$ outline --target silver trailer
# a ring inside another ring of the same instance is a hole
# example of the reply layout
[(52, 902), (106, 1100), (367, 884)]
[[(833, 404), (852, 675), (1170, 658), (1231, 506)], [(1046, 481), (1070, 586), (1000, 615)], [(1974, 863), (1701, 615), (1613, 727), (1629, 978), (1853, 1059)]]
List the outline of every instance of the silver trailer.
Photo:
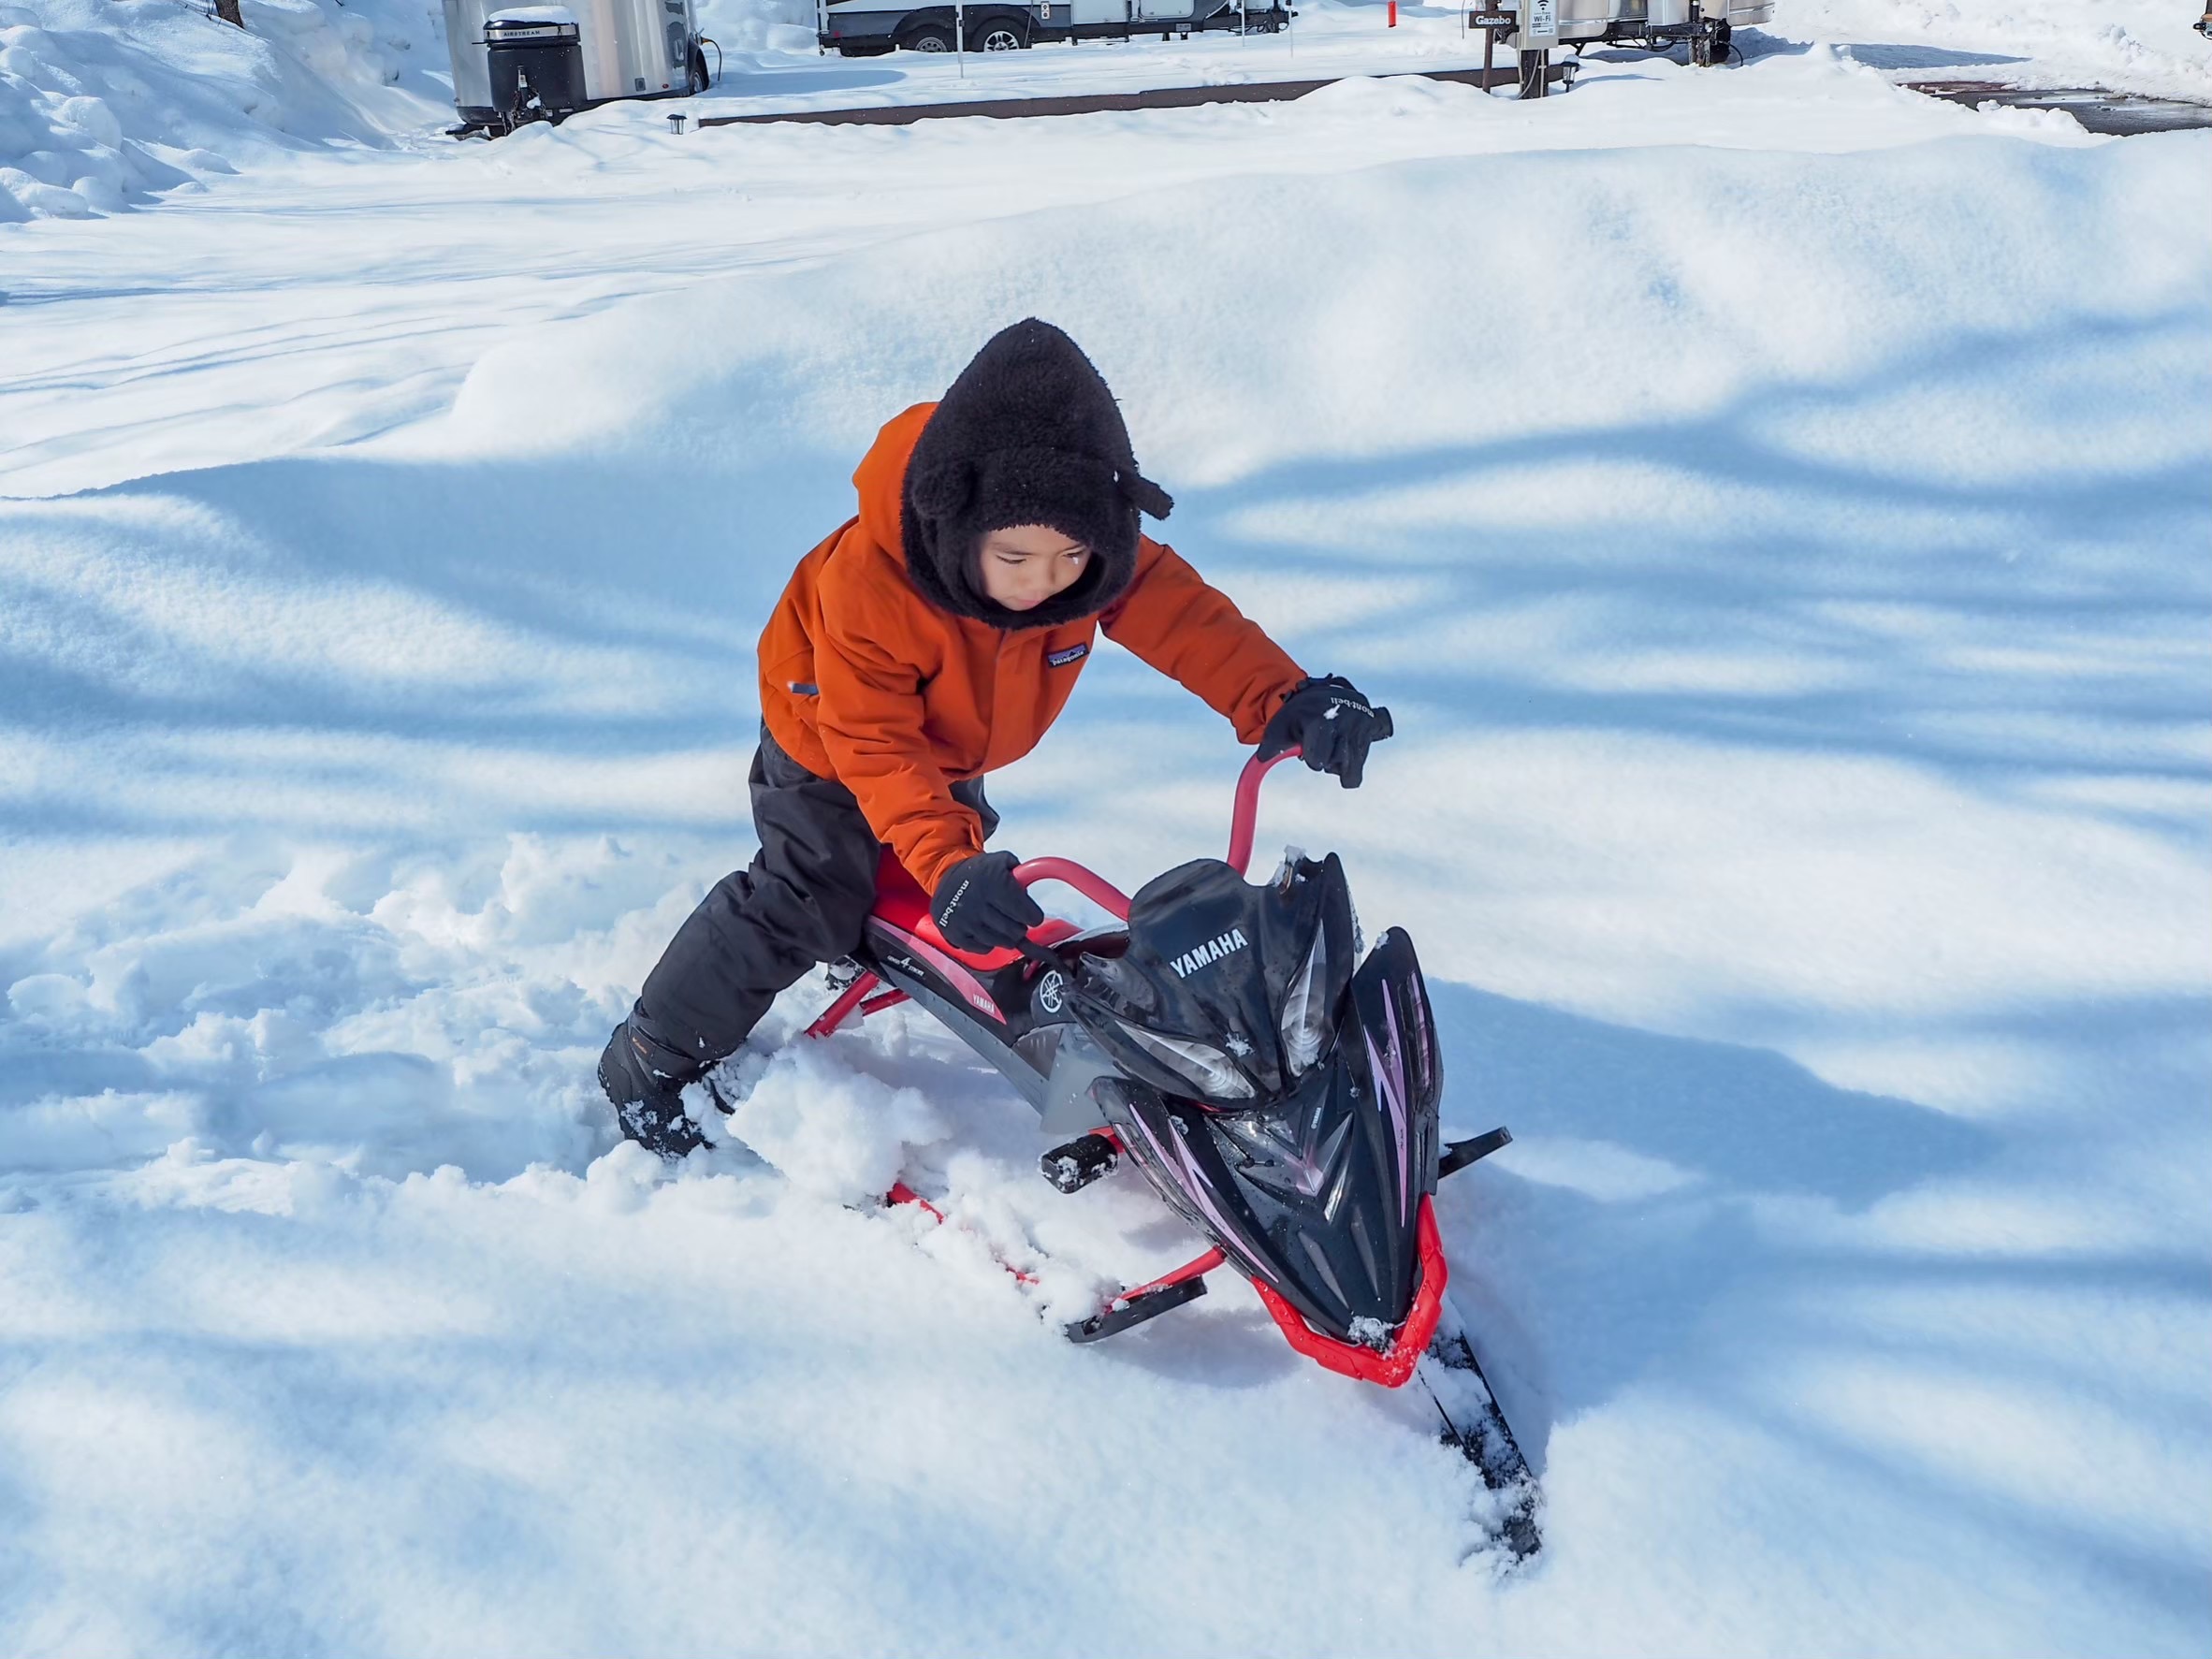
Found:
[[(1774, 13), (1772, 0), (1503, 0), (1500, 9), (1512, 26), (1505, 43), (1526, 51), (1565, 44), (1578, 50), (1595, 41), (1663, 51), (1686, 43), (1694, 64), (1713, 65), (1726, 62), (1734, 28), (1768, 22)], [(1518, 14), (1524, 7), (1528, 14), (1524, 28)]]
[(448, 130), (458, 138), (480, 131), (493, 137), (534, 120), (560, 121), (575, 110), (619, 99), (684, 97), (705, 91), (710, 82), (703, 47), (713, 43), (697, 33), (691, 0), (567, 0), (558, 5), (501, 5), (495, 0), (443, 0), (459, 125)]
[(1614, 44), (1665, 53), (1683, 45), (1693, 65), (1710, 66), (1726, 64), (1735, 52), (1731, 37), (1736, 27), (1763, 23), (1772, 17), (1774, 0), (1493, 0), (1467, 15), (1469, 24), (1485, 31), (1484, 84), (1489, 85), (1493, 51), (1500, 46), (1518, 52), (1521, 96), (1543, 96), (1553, 80), (1571, 86), (1575, 65), (1550, 65), (1551, 51), (1564, 44), (1579, 53), (1592, 43)]
[(1772, 0), (1555, 0), (1556, 39), (1569, 46), (1599, 41), (1644, 45), (1663, 50), (1679, 43), (1688, 43), (1695, 62), (1713, 65), (1724, 60), (1733, 28), (1768, 22), (1774, 13)]

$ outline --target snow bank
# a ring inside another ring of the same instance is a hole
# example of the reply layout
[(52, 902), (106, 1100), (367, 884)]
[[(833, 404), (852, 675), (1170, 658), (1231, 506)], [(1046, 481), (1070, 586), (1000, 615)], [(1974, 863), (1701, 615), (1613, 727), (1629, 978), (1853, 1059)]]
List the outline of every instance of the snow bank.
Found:
[[(2007, 332), (2074, 316), (2138, 319), (2197, 302), (2211, 226), (2173, 212), (2203, 160), (2203, 144), (2188, 139), (2109, 150), (1968, 140), (1842, 159), (1662, 150), (1441, 161), (1315, 179), (1241, 178), (1102, 211), (986, 223), (910, 239), (792, 279), (698, 284), (500, 347), (479, 361), (433, 442), (516, 455), (584, 445), (631, 456), (673, 444), (696, 463), (749, 476), (863, 446), (883, 412), (942, 389), (977, 339), (1031, 311), (1058, 319), (1097, 351), (1147, 444), (1182, 483), (1219, 488), (1274, 468), (1465, 442), (1474, 413), (1486, 429), (1525, 436), (1576, 430), (1597, 421), (1661, 424), (1708, 418), (1778, 379), (1835, 384), (1913, 363), (2002, 316)], [(1477, 115), (1493, 107), (1464, 86), (1353, 81), (1314, 95), (1317, 109), (1380, 112), (1403, 100)], [(1951, 433), (1943, 458), (2011, 472), (2004, 446), (2027, 441), (1998, 430)], [(546, 400), (543, 365), (554, 350), (590, 380), (592, 397)], [(1769, 76), (1820, 93), (1858, 86), (1848, 67), (1809, 63)], [(2185, 441), (2115, 400), (2109, 414), (2161, 456)], [(1182, 250), (1109, 284), (1092, 273), (1127, 265), (1129, 243)], [(2123, 271), (2078, 251), (2115, 243), (2143, 250)], [(1343, 239), (1316, 246), (1294, 240), (1317, 211)], [(823, 331), (823, 316), (867, 315), (866, 334)], [(1623, 353), (1619, 341), (1648, 330), (1669, 349)], [(1193, 207), (1221, 231), (1192, 241), (1184, 217)], [(898, 139), (870, 134), (849, 144), (855, 159)], [(1880, 444), (1883, 431), (1852, 425), (1850, 442)], [(1696, 199), (1673, 201), (1685, 175), (1701, 181)]]
[(442, 28), (421, 6), (396, 0), (242, 0), (246, 30), (234, 29), (189, 0), (11, 0), (0, 7), (0, 222), (120, 211), (188, 182), (228, 172), (285, 149), (335, 144), (385, 145), (437, 118), (450, 99)]
[[(722, 48), (724, 74), (772, 67), (782, 54), (812, 55), (817, 50), (815, 13), (811, 0), (695, 0), (694, 12), (701, 32)], [(709, 48), (710, 67), (714, 55)]]

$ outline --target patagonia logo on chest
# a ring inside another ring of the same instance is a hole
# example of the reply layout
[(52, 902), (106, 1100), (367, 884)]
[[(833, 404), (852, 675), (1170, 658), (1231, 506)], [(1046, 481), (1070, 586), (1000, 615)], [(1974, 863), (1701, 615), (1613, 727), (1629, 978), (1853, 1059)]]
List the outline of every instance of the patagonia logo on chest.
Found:
[(1066, 666), (1080, 661), (1087, 655), (1090, 648), (1086, 642), (1046, 654), (1045, 661), (1049, 667)]
[(1241, 928), (1233, 928), (1172, 959), (1170, 965), (1180, 978), (1186, 978), (1198, 969), (1246, 947), (1248, 942)]

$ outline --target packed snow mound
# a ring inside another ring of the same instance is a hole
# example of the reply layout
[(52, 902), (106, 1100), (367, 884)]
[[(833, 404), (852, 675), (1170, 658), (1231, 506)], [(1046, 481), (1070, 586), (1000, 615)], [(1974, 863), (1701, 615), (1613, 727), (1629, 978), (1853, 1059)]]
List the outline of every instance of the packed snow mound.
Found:
[[(1095, 209), (1024, 215), (920, 235), (787, 277), (706, 282), (515, 339), (480, 358), (433, 441), (495, 454), (611, 446), (636, 456), (670, 448), (730, 474), (764, 480), (791, 465), (828, 468), (821, 499), (850, 500), (841, 477), (890, 412), (940, 393), (982, 339), (1029, 313), (1061, 323), (1094, 354), (1124, 400), (1142, 458), (1177, 490), (1308, 463), (1317, 480), (1364, 455), (1466, 441), (1469, 386), (1481, 387), (1481, 428), (1524, 434), (1574, 431), (1602, 418), (1673, 424), (1708, 418), (1777, 380), (1845, 378), (1947, 353), (1995, 312), (2013, 319), (2136, 318), (2198, 303), (2212, 245), (2212, 222), (2175, 211), (2200, 181), (2207, 146), (2199, 137), (2085, 143), (1966, 138), (1846, 157), (1661, 149), (1429, 161), (1321, 179), (1238, 178)], [(1886, 444), (1878, 427), (1848, 439), (1898, 465), (2037, 466), (1993, 459), (2020, 440), (2005, 428), (1946, 430), (1937, 454)], [(1359, 80), (1313, 94), (1317, 106), (1381, 109), (1403, 97), (1510, 117), (1471, 87)], [(1814, 96), (1868, 93), (1866, 71), (1803, 60), (1768, 70)], [(2113, 412), (2156, 455), (2187, 442), (2154, 409)], [(788, 488), (735, 494), (739, 521), (764, 510), (785, 539), (810, 540), (775, 513)], [(558, 359), (589, 397), (545, 398), (545, 364)], [(866, 313), (867, 331), (824, 330), (822, 318)], [(2121, 268), (2092, 252), (2112, 245), (2142, 250)], [(1622, 339), (1649, 335), (1670, 349), (1623, 353)], [(1175, 256), (1131, 260), (1128, 247), (1176, 249)], [(1842, 440), (1804, 433), (1809, 450)]]
[(800, 1191), (848, 1204), (878, 1201), (910, 1165), (912, 1151), (942, 1141), (952, 1131), (921, 1091), (910, 1086), (895, 1086), (839, 1062), (825, 1046), (801, 1041), (788, 1044), (770, 1058), (729, 1121), (729, 1129)]
[(328, 145), (391, 145), (442, 117), (451, 104), (442, 27), (433, 10), (401, 0), (240, 0), (246, 29), (234, 28), (187, 0), (7, 0), (0, 5), (0, 222), (121, 211), (200, 178), (235, 171), (269, 153)]

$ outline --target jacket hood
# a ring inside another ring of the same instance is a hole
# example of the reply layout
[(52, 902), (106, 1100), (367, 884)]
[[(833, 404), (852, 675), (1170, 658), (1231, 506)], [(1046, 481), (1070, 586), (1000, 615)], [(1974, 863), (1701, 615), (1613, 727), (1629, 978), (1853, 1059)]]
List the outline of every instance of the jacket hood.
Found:
[(896, 552), (903, 548), (902, 501), (907, 468), (915, 444), (936, 404), (928, 401), (909, 408), (884, 424), (856, 469), (852, 478), (858, 500), (857, 517), (862, 529), (879, 546)]
[[(993, 336), (938, 403), (918, 405), (887, 423), (855, 475), (863, 525), (880, 546), (900, 550), (913, 585), (935, 607), (1010, 631), (1049, 627), (1098, 614), (1115, 603), (1135, 575), (1142, 511), (1164, 519), (1173, 504), (1166, 493), (1138, 473), (1124, 423), (1106, 383), (1070, 339), (1053, 326), (1030, 318)], [(1093, 557), (1082, 576), (1068, 589), (1028, 611), (1007, 610), (983, 594), (975, 559), (982, 538), (995, 530), (1028, 523), (1047, 525), (1090, 547)]]

